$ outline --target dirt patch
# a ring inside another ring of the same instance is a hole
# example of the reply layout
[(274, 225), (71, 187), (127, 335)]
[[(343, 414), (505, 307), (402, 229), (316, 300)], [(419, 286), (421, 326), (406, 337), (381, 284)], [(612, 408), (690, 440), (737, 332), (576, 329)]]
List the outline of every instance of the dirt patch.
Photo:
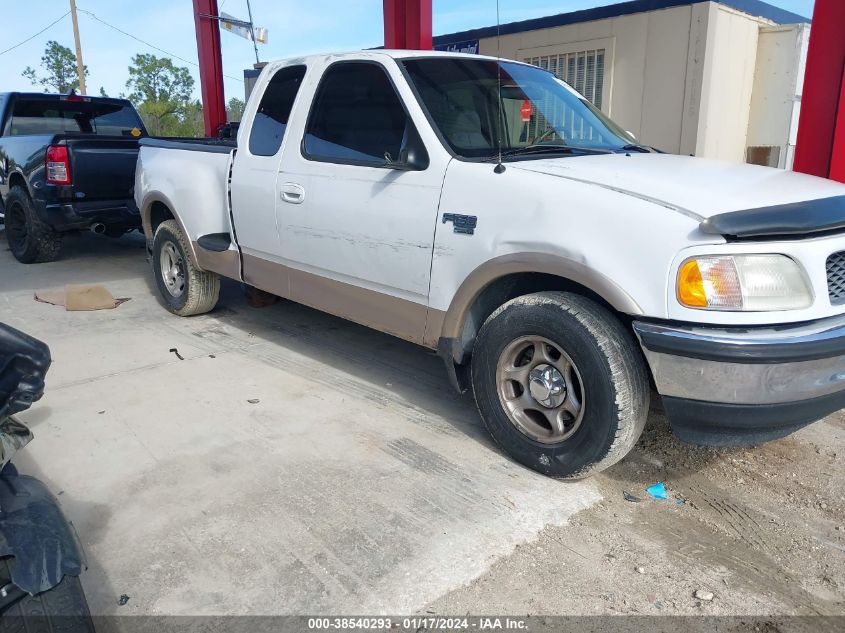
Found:
[[(685, 445), (673, 437), (660, 409), (653, 411), (647, 428), (633, 453), (621, 463), (595, 478), (605, 497), (601, 504), (576, 516), (567, 527), (544, 529), (538, 540), (519, 548), (470, 585), (448, 594), (430, 605), (428, 611), (439, 613), (482, 613), (596, 615), (616, 614), (798, 616), (845, 616), (845, 417), (840, 413), (780, 441), (744, 449), (711, 449)], [(670, 499), (654, 500), (644, 491), (650, 484), (665, 481)], [(626, 493), (642, 501), (626, 501)]]

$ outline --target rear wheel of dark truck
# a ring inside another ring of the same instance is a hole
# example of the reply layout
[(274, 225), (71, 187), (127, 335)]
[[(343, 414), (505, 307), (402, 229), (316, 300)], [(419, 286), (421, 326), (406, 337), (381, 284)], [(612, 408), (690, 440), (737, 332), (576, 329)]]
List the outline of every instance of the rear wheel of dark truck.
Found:
[(199, 269), (190, 259), (188, 242), (175, 220), (168, 220), (159, 224), (154, 237), (151, 261), (153, 274), (161, 297), (168, 310), (180, 316), (188, 316), (201, 314), (211, 311), (218, 301), (220, 285), (219, 275)]
[(593, 301), (579, 295), (562, 292), (544, 292), (518, 297), (503, 305), (488, 318), (479, 332), (472, 357), (472, 380), (476, 401), (485, 425), (502, 448), (522, 464), (550, 476), (575, 479), (603, 470), (621, 459), (632, 449), (642, 432), (647, 417), (650, 393), (646, 367), (632, 337), (610, 311)]
[(21, 633), (40, 632), (49, 633), (61, 631), (67, 633), (93, 633), (94, 629), (85, 595), (79, 578), (75, 576), (65, 576), (59, 584), (48, 590), (34, 596), (21, 592), (14, 586), (9, 584), (11, 573), (10, 565), (14, 564), (14, 560), (8, 557), (0, 560), (0, 581), (6, 589), (5, 606), (0, 612), (0, 633)]
[(11, 188), (5, 202), (5, 231), (10, 250), (14, 256), (19, 262), (29, 264), (55, 261), (59, 257), (62, 241), (62, 235), (55, 231), (38, 217), (31, 199), (26, 191), (19, 185)]

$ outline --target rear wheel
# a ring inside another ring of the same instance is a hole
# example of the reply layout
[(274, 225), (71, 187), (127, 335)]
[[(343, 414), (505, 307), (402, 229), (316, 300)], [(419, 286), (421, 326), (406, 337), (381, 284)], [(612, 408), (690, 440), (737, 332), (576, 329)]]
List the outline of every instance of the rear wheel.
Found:
[(523, 296), (506, 303), (489, 317), (479, 332), (472, 357), (472, 381), (477, 404), (485, 425), (499, 444), (518, 461), (545, 474), (562, 478), (581, 478), (611, 466), (631, 450), (642, 432), (647, 416), (650, 391), (644, 362), (631, 336), (614, 315), (596, 302), (572, 293), (549, 292)]
[(55, 231), (38, 217), (31, 199), (26, 191), (21, 186), (14, 186), (10, 191), (5, 202), (5, 228), (7, 240), (10, 249), (15, 258), (24, 264), (55, 261), (59, 256), (62, 240), (62, 235)]
[(167, 309), (180, 316), (188, 316), (206, 313), (213, 309), (218, 301), (220, 284), (219, 275), (200, 269), (194, 265), (189, 256), (189, 247), (186, 239), (175, 220), (168, 220), (160, 224), (156, 231), (153, 243), (151, 262), (153, 272), (160, 295)]

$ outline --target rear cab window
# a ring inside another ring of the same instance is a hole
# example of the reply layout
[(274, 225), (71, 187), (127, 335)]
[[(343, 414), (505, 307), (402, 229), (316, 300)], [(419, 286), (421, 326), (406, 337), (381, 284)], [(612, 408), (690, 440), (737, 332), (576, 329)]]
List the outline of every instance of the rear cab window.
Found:
[(101, 136), (121, 136), (136, 137), (146, 134), (142, 120), (132, 106), (125, 102), (114, 102), (64, 98), (56, 99), (22, 98), (15, 99), (7, 132), (12, 136), (68, 133), (77, 134), (89, 134)]
[(250, 131), (249, 144), (249, 152), (254, 155), (261, 156), (274, 156), (280, 149), (295, 100), (307, 68), (303, 65), (282, 68), (275, 73), (268, 83), (260, 102)]

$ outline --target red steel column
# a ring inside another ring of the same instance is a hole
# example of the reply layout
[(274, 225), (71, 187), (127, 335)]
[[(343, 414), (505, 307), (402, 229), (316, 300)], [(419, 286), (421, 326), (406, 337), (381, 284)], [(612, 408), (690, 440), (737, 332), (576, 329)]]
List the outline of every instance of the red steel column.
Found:
[(816, 0), (810, 38), (794, 167), (796, 171), (826, 177), (832, 177), (832, 168), (835, 164), (842, 179), (841, 166), (845, 159), (845, 141), (834, 143), (834, 136), (845, 136), (845, 131), (837, 132), (837, 117), (840, 130), (845, 126), (845, 109), (840, 101), (843, 92), (845, 71), (845, 3), (841, 0)]
[(406, 0), (405, 22), (406, 30), (406, 48), (416, 50), (432, 50), (433, 46), (432, 31), (432, 0)]
[(218, 5), (217, 0), (193, 0), (202, 99), (205, 130), (206, 136), (215, 136), (220, 126), (226, 123), (227, 117), (225, 106), (220, 35), (218, 21), (201, 15), (201, 14), (218, 16)]
[(384, 24), (385, 48), (390, 49), (403, 49), (406, 47), (405, 42), (405, 0), (383, 0)]
[(830, 173), (829, 178), (845, 183), (845, 68), (843, 72), (838, 112), (831, 159)]
[(385, 47), (392, 49), (432, 50), (432, 0), (383, 0), (384, 16)]

